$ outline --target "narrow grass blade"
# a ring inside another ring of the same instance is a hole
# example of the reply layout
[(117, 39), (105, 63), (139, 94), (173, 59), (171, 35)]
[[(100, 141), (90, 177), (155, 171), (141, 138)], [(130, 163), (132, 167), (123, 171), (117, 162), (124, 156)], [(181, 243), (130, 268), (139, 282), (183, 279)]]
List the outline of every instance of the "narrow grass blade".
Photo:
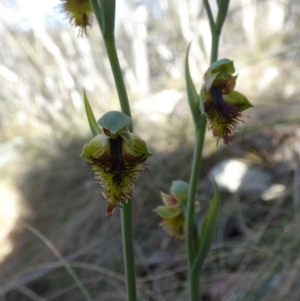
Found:
[(204, 261), (210, 249), (214, 236), (217, 223), (218, 215), (220, 204), (220, 194), (217, 186), (215, 183), (215, 193), (212, 202), (208, 211), (205, 218), (202, 228), (200, 236), (198, 252), (196, 256), (196, 258), (193, 265), (193, 270), (194, 272), (197, 268), (201, 272), (203, 264)]
[(47, 239), (44, 235), (35, 228), (29, 224), (25, 222), (20, 222), (21, 225), (30, 231), (34, 234), (42, 241), (46, 244), (46, 245), (53, 253), (59, 260), (73, 279), (74, 281), (77, 285), (80, 290), (87, 301), (92, 301), (92, 300), (87, 290), (74, 271), (68, 263), (63, 257), (58, 250), (52, 243), (51, 241)]
[(84, 99), (84, 101), (86, 113), (90, 127), (91, 131), (93, 135), (94, 136), (95, 136), (101, 133), (101, 131), (97, 123), (93, 113), (92, 109), (90, 105), (85, 91), (83, 91)]

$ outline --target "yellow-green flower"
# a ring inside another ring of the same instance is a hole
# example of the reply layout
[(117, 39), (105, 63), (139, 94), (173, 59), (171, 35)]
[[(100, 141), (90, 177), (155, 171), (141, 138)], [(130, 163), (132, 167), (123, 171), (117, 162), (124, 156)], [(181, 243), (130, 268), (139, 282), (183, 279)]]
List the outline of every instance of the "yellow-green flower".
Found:
[(151, 154), (148, 150), (145, 142), (134, 134), (129, 132), (128, 127), (131, 123), (131, 119), (124, 114), (116, 111), (112, 111), (104, 115), (98, 122), (103, 127), (103, 133), (96, 136), (87, 144), (84, 147), (81, 156), (88, 161), (88, 164), (95, 173), (95, 179), (100, 183), (102, 187), (106, 189), (102, 194), (103, 198), (107, 200), (106, 216), (111, 215), (115, 207), (125, 204), (131, 199), (134, 187), (134, 182), (146, 168), (144, 162)]
[[(189, 184), (181, 180), (173, 181), (173, 182), (170, 190), (171, 194), (166, 194), (161, 191), (161, 195), (164, 205), (165, 206), (159, 206), (154, 210), (162, 219), (160, 224), (166, 231), (170, 235), (180, 240), (184, 239), (185, 228), (185, 224), (184, 207), (188, 197)], [(197, 201), (195, 204), (196, 205), (195, 212), (199, 211), (199, 204)]]
[(185, 218), (183, 212), (183, 205), (179, 203), (177, 199), (173, 196), (168, 194), (161, 193), (162, 198), (165, 206), (158, 206), (155, 210), (160, 217), (162, 217), (162, 222), (161, 220), (160, 225), (164, 228), (168, 234), (180, 240), (182, 240), (184, 237)]
[(233, 62), (227, 59), (223, 59), (213, 63), (204, 75), (204, 83), (201, 90), (200, 97), (200, 110), (203, 110), (207, 116), (209, 128), (213, 130), (213, 134), (218, 140), (222, 139), (225, 144), (228, 144), (231, 140), (236, 128), (239, 123), (243, 122), (242, 117), (242, 112), (253, 106), (244, 95), (234, 90), (237, 78), (237, 76), (232, 75), (235, 71)]
[(80, 28), (80, 35), (86, 35), (87, 33), (87, 27), (92, 25), (93, 15), (93, 10), (90, 4), (90, 0), (61, 0), (61, 4), (57, 7), (59, 8), (61, 12), (65, 13), (70, 20), (71, 24), (75, 26)]

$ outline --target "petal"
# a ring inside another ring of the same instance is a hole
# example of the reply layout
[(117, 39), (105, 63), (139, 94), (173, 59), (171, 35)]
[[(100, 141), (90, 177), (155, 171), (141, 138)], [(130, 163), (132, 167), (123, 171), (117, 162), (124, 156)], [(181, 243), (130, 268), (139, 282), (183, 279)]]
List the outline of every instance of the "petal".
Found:
[(242, 117), (241, 112), (238, 107), (230, 103), (224, 101), (221, 106), (217, 104), (212, 100), (210, 100), (205, 103), (205, 111), (207, 115), (209, 128), (213, 130), (213, 135), (219, 139), (223, 139), (223, 143), (227, 144), (231, 141), (231, 137), (235, 130), (237, 125), (242, 121)]
[(178, 202), (174, 196), (169, 194), (164, 194), (166, 193), (161, 192), (161, 196), (164, 204), (168, 207), (173, 206), (177, 204), (178, 204)]
[(182, 213), (182, 205), (178, 204), (179, 205), (169, 206), (171, 207), (163, 206), (159, 206), (153, 210), (159, 215), (159, 216), (166, 219), (170, 219), (175, 217)]
[(112, 134), (116, 134), (123, 129), (127, 128), (127, 127), (131, 126), (132, 122), (131, 118), (125, 114), (121, 112), (117, 111), (110, 111), (103, 115), (97, 122), (100, 126), (109, 130)]
[(232, 91), (230, 94), (224, 95), (223, 96), (224, 100), (229, 103), (238, 107), (238, 110), (242, 112), (243, 111), (253, 106), (246, 97), (242, 94), (236, 91)]
[(204, 77), (204, 87), (206, 91), (209, 91), (215, 80), (219, 73), (217, 72), (218, 73), (211, 74)]
[(205, 74), (205, 76), (207, 76), (214, 73), (220, 72), (224, 72), (227, 74), (233, 74), (235, 71), (234, 65), (233, 61), (226, 58), (215, 61), (215, 62), (212, 63), (208, 69)]
[(132, 156), (139, 158), (142, 162), (144, 161), (151, 156), (152, 156), (152, 153), (150, 152), (149, 151), (145, 142), (145, 141), (140, 138), (136, 135), (132, 133), (130, 133), (130, 140), (124, 140), (123, 148), (123, 152), (126, 153), (130, 154)]
[(184, 235), (185, 219), (183, 214), (180, 214), (174, 218), (168, 219), (163, 219), (161, 223), (160, 224), (171, 236), (176, 237), (176, 238), (181, 240), (184, 239)]
[(100, 135), (95, 136), (90, 142), (84, 145), (83, 151), (81, 155), (80, 156), (85, 159), (90, 163), (94, 162), (93, 161), (92, 158), (98, 158), (102, 156), (105, 153), (110, 151), (110, 147), (109, 140), (110, 138), (103, 134), (98, 134)]
[(70, 20), (76, 27), (80, 27), (81, 29), (81, 35), (86, 34), (86, 32), (87, 26), (91, 26), (92, 22), (92, 17), (93, 11), (91, 6), (89, 0), (61, 0), (61, 4), (57, 7), (61, 10), (59, 11), (66, 13)]
[(172, 195), (176, 198), (179, 203), (182, 204), (186, 203), (187, 199), (188, 199), (189, 185), (187, 182), (179, 180), (175, 180), (177, 181), (173, 181), (172, 184), (170, 191)]

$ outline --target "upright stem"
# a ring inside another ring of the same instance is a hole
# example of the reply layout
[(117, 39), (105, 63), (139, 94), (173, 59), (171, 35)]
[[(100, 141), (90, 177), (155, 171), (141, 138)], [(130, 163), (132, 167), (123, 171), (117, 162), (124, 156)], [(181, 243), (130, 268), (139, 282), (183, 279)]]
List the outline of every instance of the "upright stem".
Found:
[[(197, 246), (194, 245), (194, 236), (193, 234), (195, 225), (194, 222), (194, 206), (197, 189), (197, 185), (199, 177), (201, 164), (202, 154), (203, 149), (207, 123), (206, 116), (202, 115), (200, 125), (196, 125), (195, 142), (194, 152), (193, 157), (191, 174), (190, 179), (190, 186), (188, 198), (187, 213), (186, 245), (187, 251), (188, 262), (189, 278), (189, 287), (190, 301), (199, 301), (199, 281), (201, 270), (193, 269), (193, 265), (195, 258), (196, 254)], [(210, 22), (212, 39), (210, 64), (217, 60), (218, 56), (219, 41), (220, 35), (220, 30), (216, 27), (214, 23), (209, 5), (207, 1), (204, 1)]]
[[(125, 272), (127, 291), (127, 301), (136, 301), (136, 281), (135, 268), (134, 257), (133, 238), (132, 215), (132, 203), (130, 199), (127, 204), (121, 211), (121, 216), (122, 234)], [(121, 107), (122, 112), (130, 117), (131, 117), (130, 105), (128, 100), (127, 93), (122, 74), (116, 50), (114, 38), (110, 37), (111, 38), (104, 38), (105, 45), (106, 47), (109, 60), (113, 74)], [(131, 133), (133, 130), (133, 125), (130, 128)]]
[(217, 60), (218, 56), (219, 42), (220, 34), (216, 32), (213, 32), (212, 35), (212, 43), (211, 52), (210, 63), (212, 63)]
[[(131, 200), (128, 200), (128, 204), (121, 211), (121, 218), (122, 238), (123, 244), (124, 264), (126, 281), (127, 297), (127, 301), (136, 301), (136, 281), (134, 257), (133, 238), (132, 215), (132, 204)], [(114, 35), (110, 36), (105, 36), (104, 34), (101, 13), (101, 9), (97, 0), (89, 0), (92, 6), (99, 26), (103, 36), (107, 53), (113, 74), (121, 108), (122, 112), (131, 118), (131, 112), (126, 89), (116, 49)], [(133, 126), (129, 126), (129, 130), (133, 133)]]
[[(114, 38), (110, 37), (111, 38), (104, 38), (104, 40), (107, 51), (108, 56), (116, 86), (122, 112), (131, 117), (131, 112), (129, 102), (125, 85), (117, 54)], [(133, 130), (133, 126), (131, 126), (130, 129), (131, 133)]]
[(190, 179), (190, 185), (188, 198), (187, 213), (187, 228), (186, 243), (188, 260), (189, 280), (189, 285), (190, 301), (199, 301), (199, 279), (200, 271), (193, 271), (192, 267), (195, 259), (195, 255), (196, 247), (198, 247), (194, 245), (194, 236), (193, 234), (195, 225), (194, 222), (194, 210), (195, 198), (197, 190), (197, 185), (199, 177), (204, 142), (206, 129), (206, 117), (202, 115), (200, 126), (196, 128), (195, 139), (195, 144), (193, 156), (192, 167)]

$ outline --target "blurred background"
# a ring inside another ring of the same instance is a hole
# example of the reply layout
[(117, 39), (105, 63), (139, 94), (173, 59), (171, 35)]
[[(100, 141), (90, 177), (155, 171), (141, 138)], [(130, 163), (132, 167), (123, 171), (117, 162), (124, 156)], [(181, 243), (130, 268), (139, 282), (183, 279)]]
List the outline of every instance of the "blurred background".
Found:
[[(79, 156), (83, 146), (91, 137), (83, 105), (82, 95), (85, 88), (97, 119), (109, 110), (120, 110), (110, 68), (97, 24), (88, 29), (88, 37), (80, 37), (59, 9), (60, 0), (42, 1), (0, 0), (0, 281), (0, 299), (9, 301), (46, 300), (84, 300), (75, 284), (37, 232), (48, 238), (70, 263), (95, 300), (126, 300), (119, 209), (109, 218), (104, 216), (106, 204), (101, 197), (101, 188), (94, 180), (90, 170)], [(234, 60), (238, 77), (237, 88), (256, 106), (246, 112), (244, 128), (234, 136), (230, 146), (218, 146), (208, 131), (197, 197), (201, 204), (200, 221), (202, 220), (212, 196), (211, 176), (215, 177), (222, 191), (222, 204), (216, 237), (201, 280), (201, 297), (203, 301), (255, 301), (259, 300), (298, 301), (300, 297), (300, 192), (300, 107), (298, 98), (300, 90), (300, 6), (298, 0), (232, 0), (221, 38), (219, 58), (225, 57)], [(188, 43), (193, 40), (190, 62), (192, 75), (199, 92), (203, 74), (208, 66), (210, 51), (210, 33), (206, 15), (200, 0), (117, 0), (116, 44), (132, 106), (133, 119), (136, 133), (147, 142), (154, 155), (149, 161), (148, 172), (137, 181), (133, 198), (136, 260), (138, 280), (138, 294), (141, 301), (187, 300), (187, 275), (184, 243), (171, 238), (158, 225), (160, 221), (152, 210), (161, 203), (160, 191), (168, 193), (173, 180), (189, 180), (193, 143), (193, 127), (186, 96), (184, 76), (184, 59)], [(215, 1), (210, 1), (214, 14), (217, 9)]]

